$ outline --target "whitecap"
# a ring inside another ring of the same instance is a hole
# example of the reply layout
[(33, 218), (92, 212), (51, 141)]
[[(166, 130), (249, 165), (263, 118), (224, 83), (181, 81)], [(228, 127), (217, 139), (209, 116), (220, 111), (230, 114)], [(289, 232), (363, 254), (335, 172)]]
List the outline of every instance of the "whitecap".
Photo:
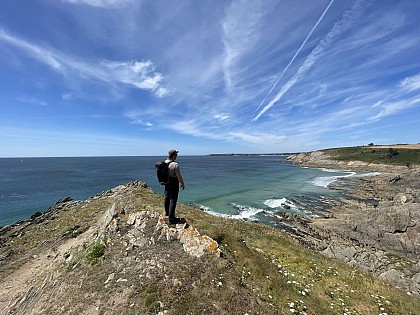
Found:
[(259, 213), (265, 212), (264, 211), (264, 209), (257, 208), (249, 206), (240, 205), (238, 204), (232, 203), (233, 206), (239, 210), (239, 214), (235, 215), (231, 215), (230, 217), (238, 219), (250, 219), (254, 217)]
[(237, 219), (245, 220), (250, 219), (254, 219), (254, 218), (256, 214), (264, 212), (264, 209), (241, 205), (233, 203), (231, 204), (238, 210), (238, 214), (227, 214), (214, 211), (212, 208), (200, 205), (200, 209), (201, 209), (207, 213), (219, 217)]
[(274, 209), (287, 210), (291, 210), (300, 212), (303, 210), (291, 201), (285, 198), (281, 198), (279, 199), (269, 199), (265, 201), (264, 200), (264, 204), (270, 208)]
[(312, 212), (308, 211), (301, 207), (300, 207), (291, 201), (286, 198), (281, 198), (279, 199), (269, 199), (265, 201), (264, 202), (265, 205), (272, 209), (276, 210), (285, 211), (303, 214), (306, 215), (315, 216)]
[(347, 170), (337, 170), (333, 169), (321, 168), (322, 171), (330, 173), (346, 173), (342, 175), (328, 176), (324, 176), (316, 177), (312, 182), (315, 186), (327, 188), (330, 184), (342, 178), (351, 177), (356, 175), (357, 173), (353, 171)]

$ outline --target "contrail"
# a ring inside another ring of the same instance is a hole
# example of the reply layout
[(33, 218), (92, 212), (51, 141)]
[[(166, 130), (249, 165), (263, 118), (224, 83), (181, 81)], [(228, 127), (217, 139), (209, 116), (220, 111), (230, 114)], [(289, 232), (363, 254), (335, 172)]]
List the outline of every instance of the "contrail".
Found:
[(309, 39), (312, 34), (315, 30), (324, 17), (328, 10), (335, 0), (331, 0), (330, 2), (324, 11), (305, 39), (293, 57), (284, 69), (279, 77), (273, 85), (268, 93), (261, 102), (257, 109), (255, 110), (254, 114), (256, 113), (265, 101), (266, 99), (271, 93), (281, 79), (284, 74), (288, 69), (291, 65)]
[(359, 12), (357, 10), (360, 5), (360, 0), (355, 2), (352, 8), (347, 11), (343, 14), (343, 17), (340, 21), (336, 22), (331, 30), (319, 44), (318, 44), (300, 67), (295, 75), (285, 84), (277, 95), (251, 120), (256, 121), (268, 110), (276, 103), (280, 100), (283, 95), (307, 72), (319, 58), (322, 54), (327, 46), (329, 45), (333, 38), (340, 34), (350, 26), (352, 19), (356, 18)]

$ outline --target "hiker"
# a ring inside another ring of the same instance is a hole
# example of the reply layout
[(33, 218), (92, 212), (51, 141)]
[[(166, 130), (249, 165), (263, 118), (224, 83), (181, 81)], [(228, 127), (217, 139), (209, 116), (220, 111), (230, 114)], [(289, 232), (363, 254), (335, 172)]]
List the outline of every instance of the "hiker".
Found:
[(178, 200), (179, 188), (180, 187), (184, 190), (185, 186), (183, 178), (180, 171), (179, 163), (175, 161), (178, 155), (178, 150), (170, 150), (168, 153), (168, 158), (165, 162), (169, 164), (168, 166), (169, 176), (169, 183), (165, 184), (164, 201), (165, 215), (169, 217), (169, 224), (176, 224), (180, 222), (180, 219), (175, 217), (175, 213), (177, 201)]

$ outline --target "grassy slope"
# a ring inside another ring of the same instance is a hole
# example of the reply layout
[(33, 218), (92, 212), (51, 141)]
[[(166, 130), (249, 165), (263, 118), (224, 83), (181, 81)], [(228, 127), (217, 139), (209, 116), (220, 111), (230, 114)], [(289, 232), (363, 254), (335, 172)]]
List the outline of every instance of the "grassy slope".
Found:
[(402, 165), (404, 166), (413, 164), (420, 165), (420, 149), (409, 149), (396, 147), (394, 148), (371, 146), (365, 146), (361, 147), (350, 147), (329, 149), (323, 150), (325, 152), (334, 156), (334, 159), (345, 161), (355, 160), (364, 162), (381, 164)]
[[(418, 314), (420, 300), (389, 286), (361, 271), (344, 265), (305, 248), (279, 230), (264, 225), (214, 217), (203, 212), (180, 204), (177, 212), (202, 233), (218, 240), (224, 254), (223, 259), (180, 257), (171, 271), (183, 282), (176, 290), (161, 277), (144, 287), (140, 286), (134, 274), (131, 286), (137, 290), (130, 292), (123, 314), (156, 314), (158, 309), (156, 302), (161, 300), (167, 309), (172, 310), (171, 314), (291, 314), (291, 307), (295, 310), (294, 314)], [(0, 265), (0, 281), (10, 272), (45, 248), (63, 241), (63, 237), (70, 228), (77, 226), (87, 229), (112, 202), (108, 199), (101, 199), (61, 212), (50, 222), (41, 226), (30, 226), (19, 236), (15, 236), (12, 243), (2, 236), (2, 251), (13, 248), (14, 254)], [(110, 271), (110, 261), (122, 268), (124, 263), (123, 248), (115, 241), (108, 245), (103, 258), (109, 262), (93, 266), (84, 261), (72, 270), (63, 267), (62, 281), (78, 286), (78, 304), (88, 304), (91, 299), (106, 301), (111, 296), (124, 293), (122, 285), (104, 288), (103, 283)], [(147, 189), (136, 189), (132, 195), (122, 199), (122, 206), (136, 210), (161, 210), (162, 197)], [(84, 276), (84, 287), (78, 285), (80, 276)], [(72, 299), (63, 292), (62, 300)], [(73, 308), (75, 314), (80, 310), (76, 304)]]

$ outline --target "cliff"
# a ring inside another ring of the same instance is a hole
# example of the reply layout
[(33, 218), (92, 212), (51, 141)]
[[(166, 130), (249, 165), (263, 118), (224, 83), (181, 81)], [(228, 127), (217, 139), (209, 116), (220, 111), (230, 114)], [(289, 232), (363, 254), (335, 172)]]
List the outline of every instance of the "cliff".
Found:
[(185, 219), (184, 223), (168, 226), (162, 214), (162, 196), (155, 193), (144, 183), (136, 181), (116, 187), (83, 201), (64, 198), (45, 212), (34, 215), (31, 219), (0, 229), (0, 314), (291, 314), (380, 314), (417, 314), (420, 304), (419, 298), (396, 288), (360, 270), (348, 266), (302, 246), (293, 238), (277, 229), (260, 224), (215, 217), (184, 205), (179, 205), (178, 214)]
[(382, 161), (377, 161), (371, 162), (357, 159), (357, 156), (352, 159), (347, 159), (343, 160), (339, 154), (334, 154), (333, 151), (328, 150), (324, 151), (316, 151), (296, 154), (288, 156), (287, 161), (288, 161), (297, 165), (309, 167), (318, 167), (338, 169), (346, 169), (360, 171), (367, 171), (378, 172), (395, 173), (404, 172), (412, 170), (420, 171), (420, 165), (416, 164), (417, 160), (413, 163), (395, 164), (390, 164), (394, 160), (389, 159), (385, 159)]
[[(374, 163), (357, 160), (342, 160), (340, 155), (334, 155), (327, 151), (317, 151), (290, 156), (288, 160), (301, 166), (333, 168), (381, 172), (375, 176), (342, 179), (340, 183), (352, 188), (343, 190), (344, 194), (351, 198), (344, 198), (327, 213), (317, 218), (305, 219), (294, 216), (285, 216), (284, 221), (294, 226), (297, 230), (297, 238), (302, 242), (328, 256), (369, 271), (375, 275), (416, 294), (420, 294), (420, 226), (420, 170), (416, 160), (411, 162), (407, 166), (381, 163)], [(336, 186), (332, 185), (331, 189), (341, 189), (340, 185)]]

